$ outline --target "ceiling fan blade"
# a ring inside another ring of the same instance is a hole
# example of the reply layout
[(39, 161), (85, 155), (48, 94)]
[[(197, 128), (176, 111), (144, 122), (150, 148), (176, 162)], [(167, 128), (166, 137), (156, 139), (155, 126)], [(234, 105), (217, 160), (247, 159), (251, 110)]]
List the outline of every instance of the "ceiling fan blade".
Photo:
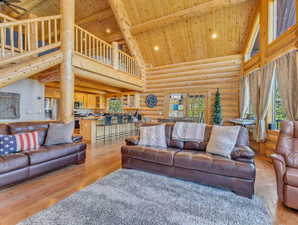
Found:
[(16, 8), (25, 12), (27, 12), (27, 9), (24, 8), (16, 5), (14, 4), (9, 3), (6, 5), (10, 5), (8, 6)]
[(21, 3), (21, 0), (6, 0), (6, 2), (13, 3)]

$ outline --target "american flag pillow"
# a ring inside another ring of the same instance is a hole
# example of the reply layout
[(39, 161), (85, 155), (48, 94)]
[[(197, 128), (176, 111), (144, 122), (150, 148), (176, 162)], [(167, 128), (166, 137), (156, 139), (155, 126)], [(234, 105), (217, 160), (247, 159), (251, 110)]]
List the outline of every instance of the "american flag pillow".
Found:
[(28, 151), (37, 149), (40, 147), (38, 137), (38, 133), (37, 131), (35, 132), (25, 133), (13, 135), (0, 135), (0, 154), (3, 155), (25, 151)]

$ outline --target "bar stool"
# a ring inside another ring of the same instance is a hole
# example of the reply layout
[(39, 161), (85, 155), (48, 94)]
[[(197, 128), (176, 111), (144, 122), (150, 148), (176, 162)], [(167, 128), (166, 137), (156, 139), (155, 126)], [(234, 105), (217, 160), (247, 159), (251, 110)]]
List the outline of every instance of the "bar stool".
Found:
[(104, 121), (104, 142), (105, 144), (107, 138), (109, 141), (112, 140), (113, 135), (112, 132), (112, 116), (110, 115), (106, 115)]
[(123, 127), (124, 121), (124, 116), (122, 114), (118, 114), (117, 117), (118, 134), (119, 137), (120, 135), (120, 137), (124, 135), (124, 125)]

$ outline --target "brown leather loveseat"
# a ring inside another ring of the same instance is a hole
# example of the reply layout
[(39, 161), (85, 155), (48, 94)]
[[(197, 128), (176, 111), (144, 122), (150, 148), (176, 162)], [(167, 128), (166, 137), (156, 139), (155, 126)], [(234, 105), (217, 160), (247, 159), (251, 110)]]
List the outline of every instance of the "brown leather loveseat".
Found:
[(212, 126), (207, 126), (205, 130), (205, 135), (204, 142), (182, 141), (177, 141), (172, 139), (172, 135), (173, 125), (167, 124), (166, 127), (167, 149), (161, 149), (153, 147), (138, 146), (139, 137), (133, 137), (126, 139), (126, 146), (122, 146), (121, 150), (122, 154), (122, 168), (137, 169), (148, 171), (204, 184), (228, 189), (239, 195), (251, 198), (254, 193), (254, 186), (256, 173), (254, 159), (255, 154), (249, 147), (249, 138), (247, 129), (242, 127), (240, 130), (236, 146), (231, 155), (231, 159), (206, 153), (206, 148), (211, 134)]
[(6, 185), (16, 183), (39, 175), (53, 170), (67, 166), (67, 165), (84, 163), (85, 157), (86, 144), (80, 142), (80, 139), (73, 138), (75, 143), (69, 144), (64, 144), (49, 146), (44, 146), (44, 144), (49, 124), (48, 122), (41, 122), (35, 123), (28, 123), (0, 124), (0, 134), (13, 134), (38, 131), (40, 145), (40, 149), (29, 152), (12, 154), (4, 156), (0, 156), (0, 187)]
[(282, 121), (276, 151), (278, 153), (271, 155), (273, 163), (275, 169), (277, 181), (277, 191), (279, 200), (289, 207), (296, 209), (298, 209), (298, 121), (295, 122), (291, 121)]

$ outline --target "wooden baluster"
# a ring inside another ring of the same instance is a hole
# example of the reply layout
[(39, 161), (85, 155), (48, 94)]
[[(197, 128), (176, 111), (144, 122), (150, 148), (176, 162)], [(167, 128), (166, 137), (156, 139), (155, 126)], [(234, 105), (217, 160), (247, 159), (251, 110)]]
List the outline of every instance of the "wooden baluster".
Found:
[(52, 42), (51, 25), (51, 19), (49, 19), (48, 22), (48, 34), (49, 32), (48, 37), (48, 42), (50, 46)]
[(58, 41), (58, 37), (57, 24), (57, 19), (55, 19), (54, 22), (54, 40), (56, 44)]
[(78, 52), (78, 47), (79, 43), (78, 38), (78, 29), (75, 25), (75, 51)]
[(96, 58), (96, 55), (95, 50), (96, 52), (95, 43), (95, 38), (93, 38), (93, 58), (97, 59)]
[(35, 38), (34, 36), (35, 41), (36, 49), (39, 48), (39, 44), (38, 41), (39, 43), (38, 36), (38, 22), (37, 20), (34, 24), (34, 28)]
[(20, 53), (23, 53), (23, 38), (22, 29), (22, 25), (18, 25), (18, 46)]
[(88, 56), (91, 57), (91, 39), (92, 39), (91, 35), (88, 35), (88, 46), (89, 44), (88, 49)]
[(45, 25), (44, 21), (45, 20), (41, 21), (41, 29), (42, 43), (42, 47), (46, 46), (45, 45)]
[(2, 27), (0, 31), (1, 33), (0, 32), (1, 38), (1, 57), (4, 58), (5, 56), (5, 41), (6, 43), (4, 32), (6, 29), (6, 27)]
[(83, 33), (81, 29), (80, 31), (80, 52), (82, 55), (83, 51)]
[(28, 51), (31, 51), (31, 41), (30, 43), (31, 38), (31, 34), (30, 23), (27, 23), (27, 39)]
[(99, 56), (99, 40), (96, 40), (96, 59), (99, 60), (100, 59)]
[(12, 26), (10, 26), (9, 30), (10, 28), (10, 48), (12, 56), (16, 55), (15, 54), (14, 41), (14, 27)]

